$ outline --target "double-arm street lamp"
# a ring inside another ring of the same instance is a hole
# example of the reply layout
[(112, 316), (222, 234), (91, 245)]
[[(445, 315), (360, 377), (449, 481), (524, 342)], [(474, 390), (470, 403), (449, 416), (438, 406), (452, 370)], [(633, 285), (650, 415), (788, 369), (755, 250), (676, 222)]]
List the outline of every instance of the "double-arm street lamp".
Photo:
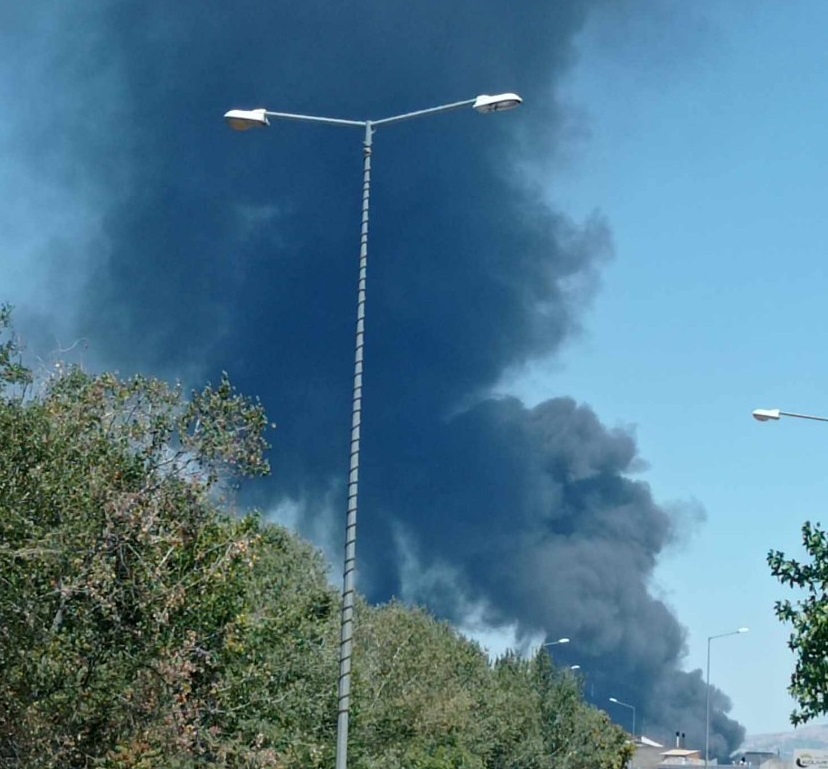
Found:
[(627, 708), (632, 710), (632, 735), (633, 743), (635, 743), (636, 727), (636, 708), (632, 705), (621, 701), (614, 697), (610, 697), (609, 701), (613, 703)]
[(270, 111), (263, 108), (248, 110), (234, 109), (227, 112), (224, 116), (232, 129), (243, 131), (253, 128), (269, 126), (271, 118), (346, 127), (361, 128), (364, 132), (362, 206), (359, 266), (351, 428), (350, 455), (341, 618), (336, 755), (336, 769), (346, 769), (350, 702), (354, 596), (355, 592), (356, 532), (359, 462), (360, 452), (366, 293), (370, 183), (373, 134), (377, 128), (407, 120), (470, 107), (481, 113), (489, 113), (511, 109), (520, 105), (523, 101), (516, 93), (505, 93), (496, 95), (480, 95), (475, 98), (376, 120), (345, 120), (332, 118)]
[(707, 642), (706, 690), (706, 720), (705, 743), (705, 760), (704, 767), (708, 768), (709, 756), (710, 713), (710, 674), (711, 642), (716, 639), (750, 632), (748, 627), (741, 627), (736, 630), (721, 634), (709, 636)]

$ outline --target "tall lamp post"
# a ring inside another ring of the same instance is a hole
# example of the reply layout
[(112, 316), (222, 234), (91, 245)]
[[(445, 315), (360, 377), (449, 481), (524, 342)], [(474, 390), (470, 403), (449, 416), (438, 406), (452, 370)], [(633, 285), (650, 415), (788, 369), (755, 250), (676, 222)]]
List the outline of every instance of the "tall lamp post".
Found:
[(828, 418), (824, 417), (787, 412), (776, 409), (756, 409), (752, 412), (752, 416), (758, 421), (778, 421), (781, 416), (792, 417), (817, 421), (828, 422)]
[(610, 697), (609, 701), (613, 703), (627, 708), (632, 710), (632, 735), (633, 743), (635, 743), (636, 736), (636, 708), (632, 705), (621, 701), (614, 697)]
[(706, 769), (709, 764), (709, 744), (710, 722), (710, 674), (711, 642), (716, 639), (750, 632), (748, 627), (741, 627), (736, 630), (721, 634), (709, 636), (707, 642), (706, 686), (706, 721), (705, 744), (705, 761), (704, 765)]
[(268, 126), (272, 118), (347, 127), (361, 128), (364, 134), (362, 206), (355, 346), (348, 495), (341, 616), (336, 755), (336, 769), (346, 769), (350, 703), (354, 597), (355, 593), (356, 535), (361, 415), (368, 242), (370, 180), (373, 134), (378, 127), (426, 116), (470, 107), (481, 113), (489, 113), (511, 109), (522, 104), (522, 98), (513, 92), (494, 95), (480, 95), (475, 98), (376, 120), (345, 120), (332, 118), (270, 111), (263, 108), (251, 110), (232, 109), (223, 115), (232, 129), (241, 131)]

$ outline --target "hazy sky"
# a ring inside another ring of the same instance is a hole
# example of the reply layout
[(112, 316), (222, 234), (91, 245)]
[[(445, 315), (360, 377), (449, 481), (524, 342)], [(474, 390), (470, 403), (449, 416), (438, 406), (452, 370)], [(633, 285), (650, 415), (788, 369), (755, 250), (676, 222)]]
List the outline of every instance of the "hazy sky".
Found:
[[(714, 640), (711, 681), (733, 701), (730, 715), (754, 733), (788, 729), (790, 656), (771, 605), (785, 593), (770, 577), (764, 558), (771, 547), (797, 552), (801, 521), (819, 518), (827, 494), (828, 426), (794, 420), (760, 425), (749, 416), (756, 406), (828, 414), (828, 400), (817, 396), (828, 365), (821, 360), (823, 174), (828, 7), (816, 0), (794, 3), (562, 0), (517, 8), (504, 0), (361, 4), (357, 15), (321, 2), (209, 2), (190, 6), (121, 0), (102, 6), (19, 1), (0, 8), (1, 153), (0, 300), (12, 301), (31, 352), (44, 362), (66, 350), (84, 363), (197, 380), (227, 368), (246, 392), (261, 396), (280, 429), (274, 437), (274, 478), (255, 498), (338, 554), (350, 384), (360, 176), (359, 136), (338, 129), (280, 124), (253, 135), (233, 135), (219, 119), (225, 108), (263, 106), (349, 118), (378, 117), (498, 90), (519, 90), (527, 100), (521, 111), (485, 117), (457, 114), (382, 130), (376, 137), (367, 346), (365, 455), (359, 586), (378, 600), (396, 594), (419, 600), (468, 627), (474, 619), (522, 645), (568, 634), (560, 661), (581, 665), (588, 691), (622, 724), (629, 716), (605, 702), (610, 695), (637, 705), (640, 726), (702, 734), (707, 637), (748, 625), (750, 634)], [(739, 730), (721, 714), (713, 730), (729, 745)]]

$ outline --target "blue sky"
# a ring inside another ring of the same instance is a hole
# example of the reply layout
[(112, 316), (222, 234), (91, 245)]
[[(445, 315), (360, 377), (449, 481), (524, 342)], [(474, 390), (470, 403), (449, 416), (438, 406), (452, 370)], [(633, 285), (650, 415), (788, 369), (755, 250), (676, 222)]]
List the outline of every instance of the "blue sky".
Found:
[(705, 668), (708, 636), (749, 625), (751, 633), (713, 641), (711, 680), (733, 699), (733, 715), (753, 733), (787, 730), (791, 703), (785, 691), (793, 662), (786, 645), (787, 632), (772, 615), (772, 603), (787, 594), (769, 574), (764, 558), (770, 548), (798, 554), (800, 522), (821, 519), (828, 497), (828, 425), (791, 419), (761, 425), (750, 417), (757, 406), (828, 415), (826, 343), (825, 224), (828, 106), (826, 95), (828, 6), (821, 2), (757, 3), (731, 1), (715, 3), (672, 3), (674, 25), (623, 24), (616, 14), (594, 18), (579, 41), (579, 63), (564, 85), (567, 100), (582, 111), (566, 155), (556, 167), (550, 198), (578, 218), (599, 209), (610, 223), (617, 257), (602, 273), (602, 287), (584, 322), (585, 330), (555, 361), (524, 372), (516, 388), (530, 402), (562, 389), (591, 404), (609, 425), (632, 426), (648, 468), (644, 475), (660, 502), (678, 502), (686, 526), (684, 540), (664, 553), (652, 588), (664, 596), (689, 630), (688, 666)]
[[(382, 597), (408, 590), (449, 617), (481, 605), (495, 625), (518, 620), (524, 631), (573, 636), (566, 663), (578, 663), (578, 634), (565, 625), (577, 613), (590, 663), (605, 659), (606, 671), (583, 666), (585, 676), (636, 690), (665, 693), (666, 680), (694, 689), (676, 711), (638, 700), (639, 724), (647, 731), (646, 712), (697, 715), (704, 696), (693, 676), (670, 678), (679, 633), (645, 591), (667, 602), (689, 634), (685, 670), (705, 668), (706, 638), (747, 624), (750, 634), (714, 641), (712, 681), (733, 699), (733, 715), (752, 733), (786, 730), (791, 704), (784, 693), (792, 662), (771, 604), (785, 594), (769, 574), (764, 558), (771, 547), (797, 553), (801, 521), (819, 518), (824, 505), (828, 426), (794, 420), (761, 425), (749, 417), (756, 406), (828, 414), (822, 391), (823, 233), (828, 5), (817, 3), (560, 0), (516, 10), (504, 0), (365, 4), (365, 19), (326, 5), (244, 0), (232, 9), (211, 1), (190, 15), (189, 6), (127, 0), (77, 13), (53, 0), (2, 7), (0, 25), (12, 30), (0, 55), (0, 101), (8, 118), (0, 128), (4, 299), (12, 301), (31, 351), (47, 362), (67, 350), (84, 362), (201, 381), (226, 367), (247, 391), (261, 396), (280, 427), (270, 501), (307, 497), (304, 532), (342, 532), (328, 508), (348, 438), (341, 415), (349, 403), (352, 297), (340, 288), (353, 282), (360, 156), (356, 137), (288, 126), (255, 136), (230, 134), (219, 118), (225, 108), (261, 106), (345, 117), (394, 113), (474, 95), (479, 86), (519, 90), (528, 99), (520, 111), (486, 118), (460, 114), (378, 133), (371, 248), (386, 258), (373, 261), (368, 338), (371, 396), (365, 412), (378, 449), (369, 461), (361, 579)], [(597, 215), (611, 234), (615, 257), (604, 261), (600, 227), (568, 245), (560, 220), (537, 213), (530, 189), (505, 181), (502, 157), (515, 158), (552, 207), (580, 222)], [(629, 444), (599, 424), (633, 430), (647, 467), (635, 475), (676, 520), (677, 540), (662, 551), (663, 511), (626, 479)], [(594, 520), (620, 526), (628, 519), (652, 522), (654, 533), (627, 529), (608, 547)], [(499, 375), (498, 393), (517, 393), (537, 413), (485, 398)], [(657, 618), (667, 640), (637, 634), (642, 617)], [(585, 310), (576, 287), (597, 275), (600, 288)], [(543, 506), (558, 493), (578, 501), (562, 513)], [(599, 617), (617, 608), (625, 628), (614, 634)], [(555, 400), (566, 394), (593, 409), (598, 418)], [(585, 583), (596, 610), (571, 605)], [(613, 481), (597, 491), (578, 483), (586, 477)], [(606, 576), (612, 556), (633, 571)], [(544, 428), (569, 440), (549, 447)]]

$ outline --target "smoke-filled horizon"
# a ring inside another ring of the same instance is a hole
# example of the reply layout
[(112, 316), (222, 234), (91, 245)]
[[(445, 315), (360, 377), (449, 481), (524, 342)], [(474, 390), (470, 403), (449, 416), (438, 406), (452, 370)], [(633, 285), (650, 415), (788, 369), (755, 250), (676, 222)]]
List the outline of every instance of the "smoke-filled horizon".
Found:
[[(260, 396), (274, 422), (273, 477), (252, 492), (264, 510), (291, 504), (301, 530), (341, 543), (348, 447), (362, 163), (360, 130), (275, 122), (268, 130), (235, 135), (220, 120), (227, 108), (244, 107), (369, 120), (503, 90), (521, 92), (526, 104), (514, 112), (482, 116), (469, 110), (379, 129), (374, 139), (359, 540), (359, 588), (374, 600), (406, 595), (461, 625), (473, 616), (491, 628), (515, 628), (518, 638), (574, 638), (560, 659), (582, 665), (596, 703), (613, 696), (636, 705), (645, 734), (665, 737), (682, 730), (695, 745), (704, 744), (705, 688), (700, 672), (682, 673), (685, 633), (671, 609), (649, 591), (658, 556), (674, 536), (674, 522), (636, 473), (641, 465), (632, 435), (605, 427), (588, 406), (561, 396), (529, 408), (514, 398), (491, 395), (498, 382), (528, 362), (553, 355), (573, 336), (611, 249), (610, 225), (597, 216), (579, 224), (549, 207), (536, 170), (550, 167), (567, 121), (555, 91), (575, 56), (577, 35), (598, 2), (562, 0), (519, 7), (504, 0), (334, 3), (248, 0), (179, 4), (118, 0), (96, 9), (70, 13), (53, 3), (7, 13), (6, 28), (39, 41), (26, 74), (29, 95), (2, 140), (17, 159), (5, 182), (31, 178), (30, 200), (45, 199), (40, 227), (22, 233), (48, 268), (27, 282), (22, 316), (70, 339), (83, 337), (100, 365), (190, 379), (229, 371), (242, 391)], [(721, 755), (738, 747), (744, 729), (725, 715), (731, 703), (716, 690), (711, 746)], [(16, 59), (6, 54), (2, 95), (14, 93)], [(7, 256), (13, 289), (25, 269)], [(47, 126), (36, 119), (48, 103)], [(624, 726), (628, 713), (609, 711)]]

